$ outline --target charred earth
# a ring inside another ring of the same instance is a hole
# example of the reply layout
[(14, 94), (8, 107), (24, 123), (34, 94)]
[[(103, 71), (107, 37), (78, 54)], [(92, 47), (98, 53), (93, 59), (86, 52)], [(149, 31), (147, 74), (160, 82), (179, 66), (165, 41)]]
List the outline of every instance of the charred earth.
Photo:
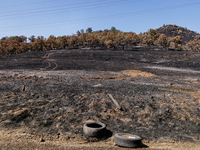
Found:
[[(39, 52), (29, 52), (21, 54), (1, 57), (0, 60), (0, 127), (1, 131), (15, 131), (30, 138), (37, 138), (42, 136), (42, 140), (54, 140), (76, 138), (86, 140), (82, 130), (83, 124), (89, 120), (98, 121), (106, 124), (108, 130), (114, 134), (118, 132), (126, 132), (138, 135), (147, 141), (159, 140), (161, 139), (173, 141), (187, 141), (194, 142), (199, 140), (200, 126), (200, 53), (185, 51), (142, 50), (132, 51), (125, 51), (81, 49), (75, 50), (66, 50)], [(107, 94), (111, 94), (118, 102), (123, 109), (119, 111)]]

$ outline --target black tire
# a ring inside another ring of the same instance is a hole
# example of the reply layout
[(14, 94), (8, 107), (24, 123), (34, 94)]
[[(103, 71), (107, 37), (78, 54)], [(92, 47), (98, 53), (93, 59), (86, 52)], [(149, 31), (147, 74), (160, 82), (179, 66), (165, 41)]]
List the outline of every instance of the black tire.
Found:
[(84, 124), (83, 127), (83, 132), (86, 136), (93, 137), (99, 137), (103, 135), (105, 133), (106, 129), (106, 128), (105, 124), (104, 124), (100, 122), (88, 122)]
[(119, 145), (119, 146), (132, 148), (137, 147), (139, 147), (141, 143), (141, 139), (142, 140), (139, 136), (130, 134), (128, 133), (117, 133), (116, 135), (115, 133), (114, 140), (115, 144)]

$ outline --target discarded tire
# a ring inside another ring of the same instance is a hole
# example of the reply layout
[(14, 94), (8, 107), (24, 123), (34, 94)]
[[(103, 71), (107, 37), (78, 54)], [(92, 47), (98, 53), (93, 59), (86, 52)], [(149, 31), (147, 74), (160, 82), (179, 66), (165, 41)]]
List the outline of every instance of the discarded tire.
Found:
[(135, 147), (139, 147), (140, 143), (141, 145), (141, 140), (142, 140), (139, 136), (130, 134), (128, 133), (117, 133), (116, 135), (115, 133), (114, 140), (115, 144), (117, 144), (119, 146), (132, 148)]
[(83, 127), (83, 133), (88, 136), (91, 137), (97, 137), (102, 136), (105, 132), (106, 128), (105, 124), (104, 124), (100, 122), (88, 122), (84, 124)]

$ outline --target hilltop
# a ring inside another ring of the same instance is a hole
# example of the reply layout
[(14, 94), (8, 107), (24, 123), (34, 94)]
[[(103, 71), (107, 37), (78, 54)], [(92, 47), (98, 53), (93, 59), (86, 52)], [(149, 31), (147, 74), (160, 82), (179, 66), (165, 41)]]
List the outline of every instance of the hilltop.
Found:
[(162, 27), (155, 29), (157, 32), (157, 33), (164, 34), (168, 37), (182, 36), (181, 37), (182, 39), (184, 44), (185, 44), (190, 41), (193, 40), (194, 40), (195, 36), (200, 34), (196, 32), (180, 26), (174, 25), (163, 25)]

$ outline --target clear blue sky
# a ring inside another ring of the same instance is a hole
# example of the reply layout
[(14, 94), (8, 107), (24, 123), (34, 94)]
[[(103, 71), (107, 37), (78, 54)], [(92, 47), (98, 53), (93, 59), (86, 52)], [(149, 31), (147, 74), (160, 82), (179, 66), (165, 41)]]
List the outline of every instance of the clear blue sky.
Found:
[(43, 36), (47, 38), (51, 35), (59, 36), (76, 34), (76, 31), (82, 29), (86, 30), (88, 27), (92, 27), (93, 31), (100, 30), (109, 29), (113, 26), (122, 31), (127, 32), (132, 31), (138, 33), (145, 32), (150, 28), (154, 29), (158, 28), (164, 24), (175, 24), (179, 26), (186, 27), (189, 29), (200, 33), (200, 0), (129, 0), (61, 0), (1, 0), (0, 7), (0, 38), (7, 36), (24, 35), (28, 37), (32, 35), (39, 36)]

